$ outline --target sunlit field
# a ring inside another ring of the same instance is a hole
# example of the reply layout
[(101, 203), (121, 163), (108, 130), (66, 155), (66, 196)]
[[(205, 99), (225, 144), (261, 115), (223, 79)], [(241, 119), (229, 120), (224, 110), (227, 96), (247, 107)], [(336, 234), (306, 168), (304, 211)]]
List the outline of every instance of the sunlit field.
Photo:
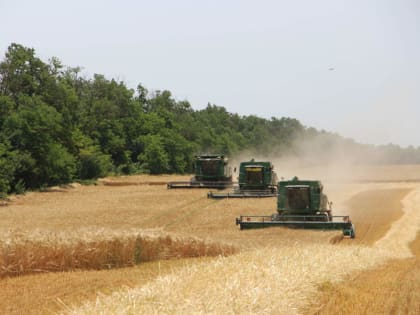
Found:
[[(357, 301), (358, 291), (341, 293), (352, 282), (357, 287), (369, 287), (359, 279), (373, 279), (379, 269), (386, 275), (400, 271), (401, 279), (406, 279), (419, 264), (415, 249), (419, 243), (415, 241), (420, 224), (420, 185), (413, 174), (420, 174), (420, 166), (395, 166), (381, 169), (370, 168), (368, 177), (338, 181), (329, 177), (324, 180), (325, 191), (334, 203), (333, 211), (337, 214), (350, 214), (356, 226), (356, 240), (343, 238), (340, 231), (317, 231), (280, 228), (242, 231), (235, 225), (235, 218), (241, 214), (273, 214), (276, 209), (276, 198), (212, 200), (207, 198), (207, 189), (166, 189), (166, 182), (173, 180), (188, 180), (190, 176), (139, 176), (106, 178), (91, 186), (72, 185), (10, 198), (0, 209), (0, 274), (2, 285), (0, 308), (7, 313), (23, 314), (56, 313), (88, 314), (143, 313), (175, 314), (198, 313), (254, 313), (266, 314), (321, 313), (332, 314), (338, 311), (324, 301), (324, 293), (339, 304), (347, 297)], [(392, 290), (400, 282), (387, 282), (383, 290)], [(417, 282), (408, 282), (406, 293), (418, 288)], [(414, 314), (418, 304), (409, 302), (406, 310)], [(346, 306), (346, 313), (364, 313), (352, 306)], [(379, 301), (374, 311), (380, 310), (381, 292), (376, 292)], [(360, 302), (365, 301), (367, 294), (360, 291)], [(371, 284), (372, 291), (379, 288)], [(417, 300), (413, 294), (409, 300)]]

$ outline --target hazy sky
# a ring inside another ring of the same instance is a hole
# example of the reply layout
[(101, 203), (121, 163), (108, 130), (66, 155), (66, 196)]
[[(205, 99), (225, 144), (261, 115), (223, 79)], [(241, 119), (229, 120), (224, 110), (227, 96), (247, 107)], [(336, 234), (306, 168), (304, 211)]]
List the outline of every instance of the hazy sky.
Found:
[(133, 0), (106, 1), (90, 0), (55, 1), (51, 0), (0, 0), (0, 53), (2, 59), (9, 44), (15, 42), (35, 49), (38, 56), (45, 60), (56, 55), (66, 66), (82, 66), (87, 76), (98, 73), (124, 81), (129, 87), (135, 88), (139, 82), (150, 90), (170, 90), (177, 100), (188, 100), (194, 109), (202, 109), (209, 103), (226, 107), (228, 111), (246, 115), (251, 114), (266, 118), (287, 116), (299, 119), (304, 125), (335, 132), (363, 143), (411, 145), (420, 146), (420, 0), (341, 1), (337, 0), (298, 1), (180, 0), (137, 1)]

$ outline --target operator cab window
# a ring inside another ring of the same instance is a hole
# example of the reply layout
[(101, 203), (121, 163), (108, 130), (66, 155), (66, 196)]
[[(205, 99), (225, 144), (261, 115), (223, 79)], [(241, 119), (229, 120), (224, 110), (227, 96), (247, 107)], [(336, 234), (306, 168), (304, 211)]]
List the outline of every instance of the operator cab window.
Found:
[(248, 167), (247, 169), (246, 167), (247, 181), (250, 184), (263, 184), (263, 171), (261, 167)]
[(217, 173), (219, 162), (218, 160), (205, 160), (207, 161), (203, 161), (201, 165), (201, 169), (203, 173), (203, 174), (212, 175), (216, 175)]
[(297, 186), (295, 187), (287, 187), (287, 191), (286, 208), (290, 210), (299, 210), (308, 209), (310, 204), (310, 192), (309, 187), (305, 186)]

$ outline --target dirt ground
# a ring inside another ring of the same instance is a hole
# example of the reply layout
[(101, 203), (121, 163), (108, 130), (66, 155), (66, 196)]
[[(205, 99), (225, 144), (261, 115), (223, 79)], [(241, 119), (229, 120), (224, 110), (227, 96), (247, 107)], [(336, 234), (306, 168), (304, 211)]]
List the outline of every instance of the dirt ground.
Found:
[[(24, 196), (15, 198), (6, 206), (0, 207), (0, 233), (8, 233), (12, 230), (29, 235), (33, 233), (67, 233), (72, 236), (81, 231), (100, 229), (110, 229), (114, 230), (156, 228), (168, 231), (235, 245), (243, 250), (250, 250), (267, 246), (281, 247), (292, 244), (324, 243), (333, 246), (373, 246), (387, 234), (393, 224), (403, 216), (401, 201), (414, 189), (420, 186), (417, 182), (399, 181), (398, 170), (393, 169), (391, 181), (383, 183), (335, 182), (324, 184), (327, 193), (333, 201), (336, 214), (349, 214), (356, 225), (356, 240), (342, 239), (341, 232), (331, 231), (327, 232), (278, 228), (260, 230), (240, 231), (234, 223), (236, 217), (242, 214), (272, 214), (276, 208), (276, 198), (237, 200), (211, 200), (206, 197), (207, 190), (167, 190), (165, 183), (172, 177), (108, 178), (96, 186), (78, 186), (52, 189), (42, 193), (30, 193)], [(186, 260), (155, 262), (117, 270), (93, 271), (80, 271), (34, 275), (1, 280), (0, 307), (7, 314), (24, 314), (54, 313), (65, 310), (71, 305), (77, 305), (86, 300), (91, 300), (102, 294), (107, 294), (122, 287), (132, 287), (140, 285), (166, 273), (171, 273), (195, 261)], [(342, 303), (345, 297), (352, 301), (359, 301), (363, 305), (372, 304), (384, 307), (371, 309), (374, 314), (378, 310), (400, 313), (406, 311), (402, 306), (410, 302), (408, 312), (418, 309), (417, 296), (412, 292), (419, 292), (419, 265), (418, 258), (399, 259), (379, 268), (360, 273), (339, 284), (327, 283), (319, 288), (320, 293), (316, 303), (308, 309), (308, 313), (333, 314), (339, 310), (330, 307)], [(391, 293), (398, 285), (406, 284), (392, 300), (386, 298), (386, 290), (377, 294), (371, 292), (377, 287), (374, 283), (379, 280)], [(360, 313), (368, 314), (372, 312), (356, 309), (351, 304), (342, 307), (345, 313), (356, 314)], [(418, 239), (410, 245), (413, 251), (420, 247)], [(177, 177), (173, 180), (185, 180), (189, 177)], [(375, 296), (374, 300), (369, 300), (368, 296)], [(385, 274), (390, 277), (380, 277)]]

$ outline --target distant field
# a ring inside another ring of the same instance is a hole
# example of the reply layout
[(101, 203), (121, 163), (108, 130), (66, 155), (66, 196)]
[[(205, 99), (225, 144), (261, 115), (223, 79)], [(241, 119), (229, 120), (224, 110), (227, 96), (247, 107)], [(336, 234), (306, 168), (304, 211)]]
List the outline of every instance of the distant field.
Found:
[[(342, 239), (341, 232), (308, 231), (277, 228), (260, 230), (240, 231), (233, 221), (241, 214), (270, 214), (276, 211), (276, 198), (237, 200), (211, 200), (206, 197), (207, 189), (166, 190), (166, 182), (173, 180), (188, 180), (190, 176), (140, 176), (105, 178), (95, 186), (74, 185), (64, 188), (55, 188), (43, 193), (32, 193), (14, 198), (5, 206), (0, 206), (0, 265), (3, 274), (0, 307), (8, 313), (30, 314), (62, 312), (87, 313), (119, 313), (123, 308), (132, 309), (134, 303), (140, 312), (180, 313), (191, 312), (216, 313), (237, 312), (266, 313), (275, 310), (288, 314), (306, 309), (310, 297), (332, 288), (351, 273), (379, 268), (390, 259), (410, 259), (409, 242), (414, 240), (420, 223), (418, 219), (419, 207), (420, 183), (415, 182), (420, 176), (420, 166), (386, 166), (357, 171), (347, 180), (338, 181), (331, 176), (326, 176), (324, 181), (325, 191), (333, 201), (336, 214), (350, 214), (356, 225), (358, 236), (356, 240)], [(315, 170), (289, 171), (301, 177), (324, 173), (319, 168)], [(401, 221), (405, 233), (390, 237), (396, 223)], [(119, 291), (110, 297), (101, 296), (96, 304), (83, 304), (96, 298), (101, 293), (108, 294)], [(396, 252), (394, 247), (404, 243), (407, 249)], [(61, 270), (74, 270), (70, 272), (44, 273)], [(32, 275), (14, 277), (27, 272)], [(124, 286), (131, 287), (129, 295)], [(310, 310), (319, 309), (315, 304)], [(153, 260), (148, 264), (139, 262)], [(323, 174), (330, 174), (330, 168)]]
[(282, 168), (280, 163), (277, 169), (278, 174), (286, 178), (294, 176), (313, 178), (318, 178), (324, 181), (341, 182), (395, 182), (420, 182), (420, 165), (387, 165), (371, 166), (347, 164), (340, 164), (339, 160), (337, 164), (333, 164), (320, 167), (319, 166), (315, 167), (306, 166), (302, 167), (295, 166)]

